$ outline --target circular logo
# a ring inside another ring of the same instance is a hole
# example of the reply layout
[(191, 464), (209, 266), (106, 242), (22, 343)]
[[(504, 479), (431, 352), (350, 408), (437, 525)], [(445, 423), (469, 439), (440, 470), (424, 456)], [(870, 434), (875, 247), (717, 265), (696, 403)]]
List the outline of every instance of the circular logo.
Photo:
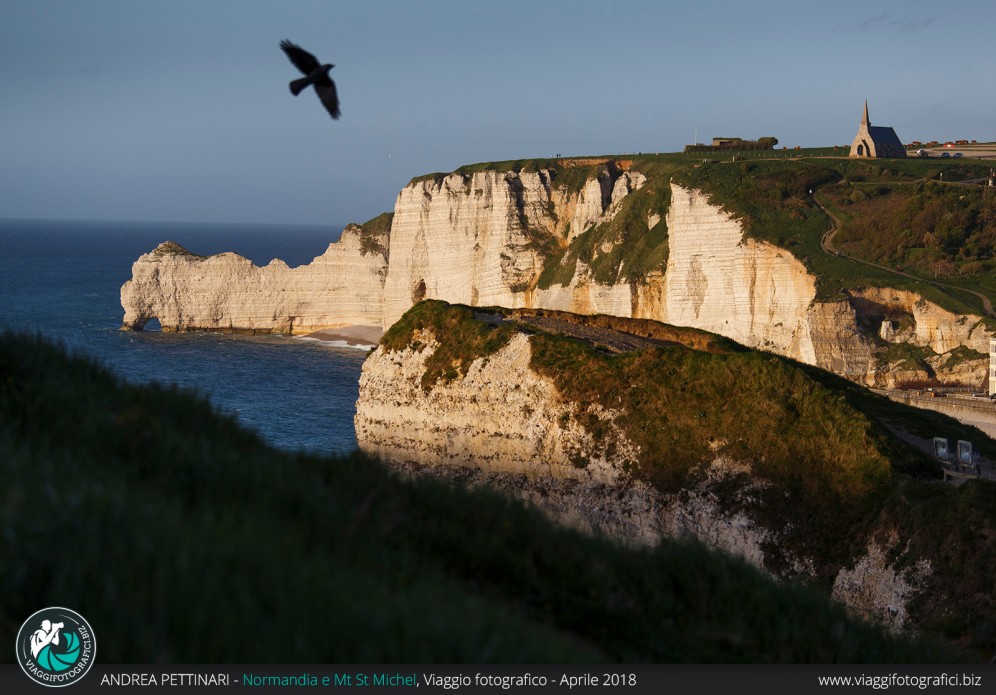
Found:
[(94, 663), (96, 651), (96, 640), (92, 629), (87, 621), (79, 614), (69, 609), (60, 607), (51, 607), (40, 610), (27, 619), (18, 632), (16, 644), (16, 657), (22, 669), (33, 680), (48, 687), (61, 687), (72, 684), (82, 678)]

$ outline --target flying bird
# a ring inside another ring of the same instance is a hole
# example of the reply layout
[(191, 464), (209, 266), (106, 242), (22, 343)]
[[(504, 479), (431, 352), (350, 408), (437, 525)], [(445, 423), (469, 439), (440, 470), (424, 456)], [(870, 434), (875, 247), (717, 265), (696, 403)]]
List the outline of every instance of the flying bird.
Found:
[(334, 83), (329, 76), (329, 71), (335, 66), (331, 64), (320, 64), (315, 56), (286, 39), (280, 42), (280, 46), (290, 60), (305, 76), (290, 82), (290, 91), (295, 97), (309, 85), (314, 85), (315, 92), (333, 119), (340, 118), (339, 101)]

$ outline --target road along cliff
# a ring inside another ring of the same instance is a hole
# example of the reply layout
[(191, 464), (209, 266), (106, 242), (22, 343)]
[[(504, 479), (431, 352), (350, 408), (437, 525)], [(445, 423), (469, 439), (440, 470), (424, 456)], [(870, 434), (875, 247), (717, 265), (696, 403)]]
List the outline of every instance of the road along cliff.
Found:
[(530, 170), (483, 169), (417, 178), (399, 193), (393, 214), (346, 228), (340, 240), (310, 264), (291, 269), (277, 259), (261, 269), (233, 252), (205, 258), (168, 242), (137, 260), (121, 292), (125, 328), (139, 330), (153, 317), (170, 331), (211, 330), (300, 333), (349, 325), (390, 327), (411, 305), (427, 297), (474, 306), (527, 307), (648, 319), (709, 330), (742, 343), (819, 366), (864, 384), (891, 387), (898, 381), (951, 380), (975, 386), (985, 379), (988, 338), (994, 333), (978, 315), (950, 312), (910, 291), (885, 287), (849, 288), (831, 299), (819, 298), (818, 279), (792, 251), (746, 233), (743, 220), (724, 209), (720, 196), (684, 186), (659, 172), (642, 173), (630, 160), (594, 159)]
[(654, 543), (664, 536), (688, 536), (746, 559), (776, 576), (817, 584), (858, 613), (899, 629), (939, 631), (957, 604), (976, 608), (956, 611), (959, 639), (982, 646), (996, 615), (991, 585), (996, 563), (988, 540), (996, 531), (996, 509), (979, 501), (996, 492), (991, 481), (972, 481), (956, 489), (939, 482), (939, 468), (904, 441), (927, 431), (970, 438), (969, 430), (950, 418), (892, 403), (831, 374), (696, 331), (617, 318), (611, 324), (560, 314), (545, 322), (543, 312), (475, 310), (428, 300), (408, 311), (388, 332), (364, 365), (354, 425), (360, 447), (407, 471), (498, 488), (524, 498), (565, 523), (635, 543)]

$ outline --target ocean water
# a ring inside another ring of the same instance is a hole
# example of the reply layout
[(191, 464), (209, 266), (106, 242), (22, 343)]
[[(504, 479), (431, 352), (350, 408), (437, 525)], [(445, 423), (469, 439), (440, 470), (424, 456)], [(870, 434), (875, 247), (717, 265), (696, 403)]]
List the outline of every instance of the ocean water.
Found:
[(198, 392), (282, 449), (333, 453), (350, 451), (356, 447), (353, 423), (359, 376), (366, 351), (284, 336), (241, 336), (207, 333), (120, 332), (123, 312), (120, 302), (120, 286), (130, 278), (132, 262), (164, 241), (174, 240), (198, 255), (233, 250), (261, 265), (277, 257), (294, 266), (309, 262), (337, 239), (343, 227), (18, 220), (0, 219), (0, 328), (38, 332), (74, 350), (89, 355), (129, 381), (172, 383)]

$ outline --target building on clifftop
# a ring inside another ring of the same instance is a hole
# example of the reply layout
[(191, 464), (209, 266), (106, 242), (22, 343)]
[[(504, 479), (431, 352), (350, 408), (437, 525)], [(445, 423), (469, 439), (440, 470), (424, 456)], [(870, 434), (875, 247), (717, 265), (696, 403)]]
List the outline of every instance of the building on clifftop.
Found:
[(863, 117), (857, 134), (852, 143), (849, 156), (865, 158), (906, 158), (906, 151), (892, 127), (872, 126), (869, 119), (867, 101), (866, 99)]

